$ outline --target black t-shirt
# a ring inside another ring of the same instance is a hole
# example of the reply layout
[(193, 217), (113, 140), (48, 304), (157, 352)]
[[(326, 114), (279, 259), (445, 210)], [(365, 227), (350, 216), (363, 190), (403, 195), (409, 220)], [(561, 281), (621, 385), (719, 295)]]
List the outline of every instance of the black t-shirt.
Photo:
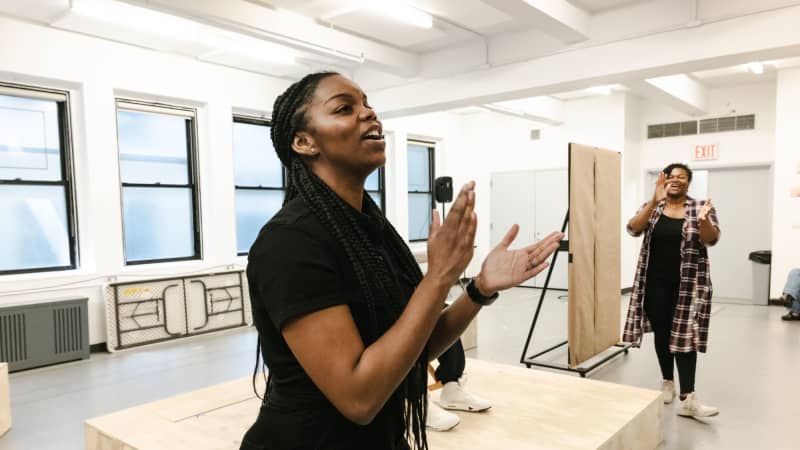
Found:
[(655, 225), (651, 236), (647, 277), (652, 278), (656, 278), (668, 281), (680, 281), (681, 252), (681, 243), (683, 239), (683, 229), (684, 219), (675, 219), (662, 214)]
[[(343, 247), (299, 197), (286, 204), (263, 228), (250, 250), (247, 271), (254, 322), (259, 334), (263, 356), (271, 377), (270, 392), (256, 422), (244, 437), (243, 448), (279, 450), (292, 449), (407, 449), (402, 412), (393, 396), (369, 425), (361, 426), (351, 422), (335, 409), (304, 371), (284, 340), (281, 330), (291, 319), (336, 305), (348, 305), (362, 338), (368, 335), (369, 313), (351, 264)], [(381, 221), (355, 210), (350, 209), (358, 224), (366, 231), (393, 277), (400, 273), (383, 245), (386, 233)], [(407, 300), (415, 288), (412, 281), (401, 276), (398, 282)]]

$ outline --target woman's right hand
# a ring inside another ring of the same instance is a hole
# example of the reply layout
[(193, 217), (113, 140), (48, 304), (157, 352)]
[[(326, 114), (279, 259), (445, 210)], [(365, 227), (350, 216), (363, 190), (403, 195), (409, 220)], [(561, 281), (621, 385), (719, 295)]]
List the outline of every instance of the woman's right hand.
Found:
[(666, 175), (662, 172), (660, 172), (655, 184), (655, 189), (653, 197), (653, 200), (656, 204), (665, 199), (667, 195), (666, 192), (667, 191), (666, 186)]
[(474, 242), (477, 226), (477, 216), (474, 210), (475, 202), (474, 181), (469, 181), (462, 188), (443, 224), (437, 210), (434, 209), (427, 246), (428, 260), (428, 274), (435, 277), (448, 285), (452, 285), (464, 271), (471, 260), (474, 252)]

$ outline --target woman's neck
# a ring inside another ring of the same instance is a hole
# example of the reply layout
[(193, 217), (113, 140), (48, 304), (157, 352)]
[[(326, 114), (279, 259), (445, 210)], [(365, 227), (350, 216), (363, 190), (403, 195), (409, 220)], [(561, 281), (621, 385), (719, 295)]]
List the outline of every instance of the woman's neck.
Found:
[(666, 199), (666, 206), (673, 207), (681, 206), (682, 207), (685, 203), (687, 198), (688, 197), (684, 196), (678, 198), (674, 198), (667, 196)]
[(358, 177), (344, 176), (340, 173), (335, 172), (326, 167), (315, 167), (313, 170), (315, 174), (339, 196), (343, 200), (352, 207), (358, 211), (362, 211), (363, 204), (364, 182), (365, 180)]

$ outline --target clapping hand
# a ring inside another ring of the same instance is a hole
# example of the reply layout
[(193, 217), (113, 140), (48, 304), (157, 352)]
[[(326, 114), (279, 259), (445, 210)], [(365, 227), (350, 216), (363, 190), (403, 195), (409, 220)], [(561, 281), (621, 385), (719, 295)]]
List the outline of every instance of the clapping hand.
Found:
[(658, 203), (666, 198), (667, 195), (666, 190), (666, 175), (662, 172), (660, 172), (656, 181), (655, 185), (655, 189), (653, 197), (653, 202)]
[(708, 221), (708, 215), (710, 211), (713, 207), (713, 205), (710, 198), (704, 203), (704, 204), (701, 208), (701, 209), (698, 215), (698, 220), (701, 224), (703, 223), (707, 223)]
[(538, 274), (549, 265), (548, 259), (559, 246), (559, 242), (563, 238), (563, 234), (559, 232), (554, 232), (538, 242), (516, 250), (509, 250), (509, 247), (519, 233), (519, 226), (515, 224), (509, 230), (499, 244), (488, 254), (481, 267), (481, 272), (476, 279), (476, 286), (483, 295), (492, 295), (496, 292), (516, 286)]

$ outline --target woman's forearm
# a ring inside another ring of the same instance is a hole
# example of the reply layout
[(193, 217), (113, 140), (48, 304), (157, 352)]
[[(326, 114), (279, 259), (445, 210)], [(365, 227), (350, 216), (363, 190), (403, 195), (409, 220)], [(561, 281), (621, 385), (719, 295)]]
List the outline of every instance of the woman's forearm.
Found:
[(637, 234), (643, 232), (647, 227), (649, 218), (652, 212), (656, 205), (656, 201), (651, 199), (633, 218), (632, 217), (628, 223), (628, 226), (630, 230)]
[(715, 227), (714, 227), (710, 221), (699, 221), (699, 229), (700, 239), (704, 245), (710, 246), (716, 244), (719, 237), (719, 230)]
[(458, 299), (441, 312), (429, 340), (428, 347), (428, 356), (429, 360), (435, 359), (450, 347), (463, 333), (480, 310), (481, 306), (470, 300), (466, 293), (462, 293)]

